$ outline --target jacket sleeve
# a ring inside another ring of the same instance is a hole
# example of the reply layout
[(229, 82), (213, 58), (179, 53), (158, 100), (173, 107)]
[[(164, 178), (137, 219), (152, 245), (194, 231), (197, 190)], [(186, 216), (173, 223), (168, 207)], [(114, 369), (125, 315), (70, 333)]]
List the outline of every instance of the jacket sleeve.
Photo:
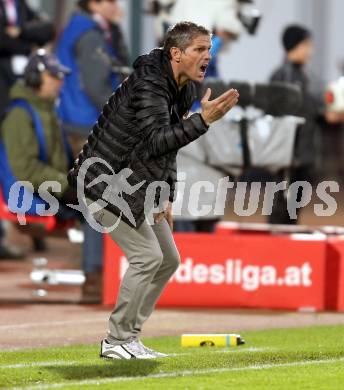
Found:
[(30, 54), (33, 45), (36, 44), (41, 46), (52, 40), (54, 36), (54, 28), (52, 23), (42, 18), (28, 7), (23, 1), (19, 8), (19, 17), (21, 21), (20, 25), (21, 33), (18, 38), (13, 38), (4, 32), (6, 27), (4, 23), (0, 26), (0, 55), (6, 56), (15, 55), (26, 55)]
[(22, 55), (27, 55), (29, 54), (31, 49), (31, 45), (30, 43), (19, 38), (13, 38), (6, 34), (4, 27), (0, 27), (0, 56), (7, 56), (19, 54)]
[(143, 134), (142, 135), (147, 145), (147, 150), (150, 155), (154, 157), (158, 157), (178, 150), (203, 135), (208, 129), (200, 114), (193, 114), (188, 119), (182, 120), (176, 124), (171, 124), (171, 113), (168, 101), (168, 96), (165, 89), (157, 83), (152, 82), (145, 80), (137, 80), (133, 88), (132, 102), (132, 106), (136, 114), (136, 118), (137, 124)]
[(21, 38), (22, 39), (33, 44), (37, 44), (38, 46), (42, 46), (52, 41), (53, 41), (55, 32), (53, 25), (50, 21), (46, 20), (33, 20), (25, 24), (22, 29)]
[(272, 82), (286, 82), (293, 83), (296, 81), (294, 77), (292, 69), (287, 65), (283, 65), (276, 70), (274, 72), (270, 77), (269, 81)]
[(66, 174), (57, 170), (39, 160), (39, 147), (32, 124), (30, 116), (23, 110), (19, 108), (14, 108), (8, 115), (4, 121), (2, 127), (2, 138), (5, 146), (10, 166), (15, 177), (19, 180), (31, 182), (36, 192), (39, 186), (45, 181), (58, 181), (61, 185), (61, 194), (65, 192), (68, 186)]
[(170, 174), (167, 180), (167, 182), (170, 186), (170, 191), (169, 200), (170, 202), (174, 202), (175, 201), (176, 193), (176, 186), (177, 178), (176, 167), (174, 167), (173, 170), (170, 171)]
[(99, 53), (100, 50), (107, 54), (104, 42), (104, 39), (100, 32), (92, 30), (83, 35), (78, 42), (76, 47), (77, 59), (80, 71), (81, 82), (87, 95), (100, 112), (106, 102), (109, 98), (113, 91), (112, 90), (110, 78), (111, 74), (111, 64), (106, 62)]

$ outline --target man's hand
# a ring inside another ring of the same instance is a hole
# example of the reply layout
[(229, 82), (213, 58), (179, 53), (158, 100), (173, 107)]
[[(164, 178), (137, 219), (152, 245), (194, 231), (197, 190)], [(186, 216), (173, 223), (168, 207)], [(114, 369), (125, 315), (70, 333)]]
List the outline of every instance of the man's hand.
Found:
[(154, 214), (154, 222), (157, 223), (161, 222), (164, 218), (166, 219), (172, 231), (173, 231), (173, 224), (172, 207), (172, 203), (170, 202), (168, 202), (164, 211), (156, 214)]
[(169, 202), (165, 211), (165, 217), (171, 229), (172, 232), (173, 230), (173, 221), (172, 208), (172, 204), (173, 203)]
[(209, 87), (201, 101), (202, 109), (201, 115), (206, 124), (208, 125), (223, 117), (238, 101), (239, 95), (238, 91), (235, 89), (231, 89), (227, 91), (212, 101), (208, 101), (211, 95), (211, 90)]
[(325, 114), (326, 121), (331, 124), (336, 124), (343, 123), (344, 121), (344, 112), (339, 112), (327, 111)]
[(21, 29), (15, 26), (8, 26), (10, 27), (6, 27), (5, 31), (7, 35), (8, 35), (12, 38), (18, 38), (21, 33)]

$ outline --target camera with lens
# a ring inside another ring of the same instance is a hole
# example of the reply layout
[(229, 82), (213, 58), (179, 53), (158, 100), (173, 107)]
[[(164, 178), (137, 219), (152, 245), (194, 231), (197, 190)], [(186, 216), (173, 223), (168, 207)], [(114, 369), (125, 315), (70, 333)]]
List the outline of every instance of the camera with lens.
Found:
[(239, 5), (239, 9), (238, 16), (243, 26), (244, 26), (248, 33), (252, 35), (256, 33), (259, 23), (261, 19), (261, 13), (254, 5), (253, 0), (238, 0)]

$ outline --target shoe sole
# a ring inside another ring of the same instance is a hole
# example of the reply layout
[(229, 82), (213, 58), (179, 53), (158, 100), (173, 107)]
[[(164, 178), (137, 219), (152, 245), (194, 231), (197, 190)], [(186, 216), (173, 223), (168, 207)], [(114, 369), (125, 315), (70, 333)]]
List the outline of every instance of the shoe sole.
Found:
[(109, 360), (133, 360), (131, 359), (140, 360), (155, 359), (158, 357), (155, 355), (151, 354), (151, 356), (142, 358), (138, 357), (137, 357), (134, 355), (129, 351), (128, 351), (123, 347), (122, 347), (127, 353), (128, 354), (132, 356), (130, 358), (126, 358), (120, 355), (121, 354), (115, 354), (117, 353), (113, 352), (112, 353), (113, 356), (103, 355), (102, 352), (102, 344), (101, 342), (100, 358), (103, 358)]
[(118, 356), (119, 357), (113, 357), (107, 356), (100, 354), (99, 357), (103, 359), (110, 360), (131, 360), (129, 359), (125, 359)]
[(100, 354), (99, 357), (103, 359), (110, 360), (146, 360), (159, 358), (157, 356), (153, 356), (145, 358), (138, 358), (133, 356), (129, 359), (124, 358), (120, 357), (121, 356), (115, 357), (105, 356)]

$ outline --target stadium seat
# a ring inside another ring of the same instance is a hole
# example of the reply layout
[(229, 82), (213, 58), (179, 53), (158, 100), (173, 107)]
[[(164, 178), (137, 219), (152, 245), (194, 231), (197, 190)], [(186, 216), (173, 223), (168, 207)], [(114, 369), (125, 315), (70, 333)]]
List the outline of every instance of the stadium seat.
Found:
[[(38, 224), (44, 227), (47, 232), (51, 232), (56, 229), (59, 224), (54, 216), (51, 215), (47, 216), (38, 216), (24, 215), (21, 217), (25, 217), (27, 224)], [(1, 188), (0, 186), (0, 220), (5, 220), (13, 222), (18, 224), (18, 215), (11, 212), (8, 208), (7, 204), (4, 199)]]

